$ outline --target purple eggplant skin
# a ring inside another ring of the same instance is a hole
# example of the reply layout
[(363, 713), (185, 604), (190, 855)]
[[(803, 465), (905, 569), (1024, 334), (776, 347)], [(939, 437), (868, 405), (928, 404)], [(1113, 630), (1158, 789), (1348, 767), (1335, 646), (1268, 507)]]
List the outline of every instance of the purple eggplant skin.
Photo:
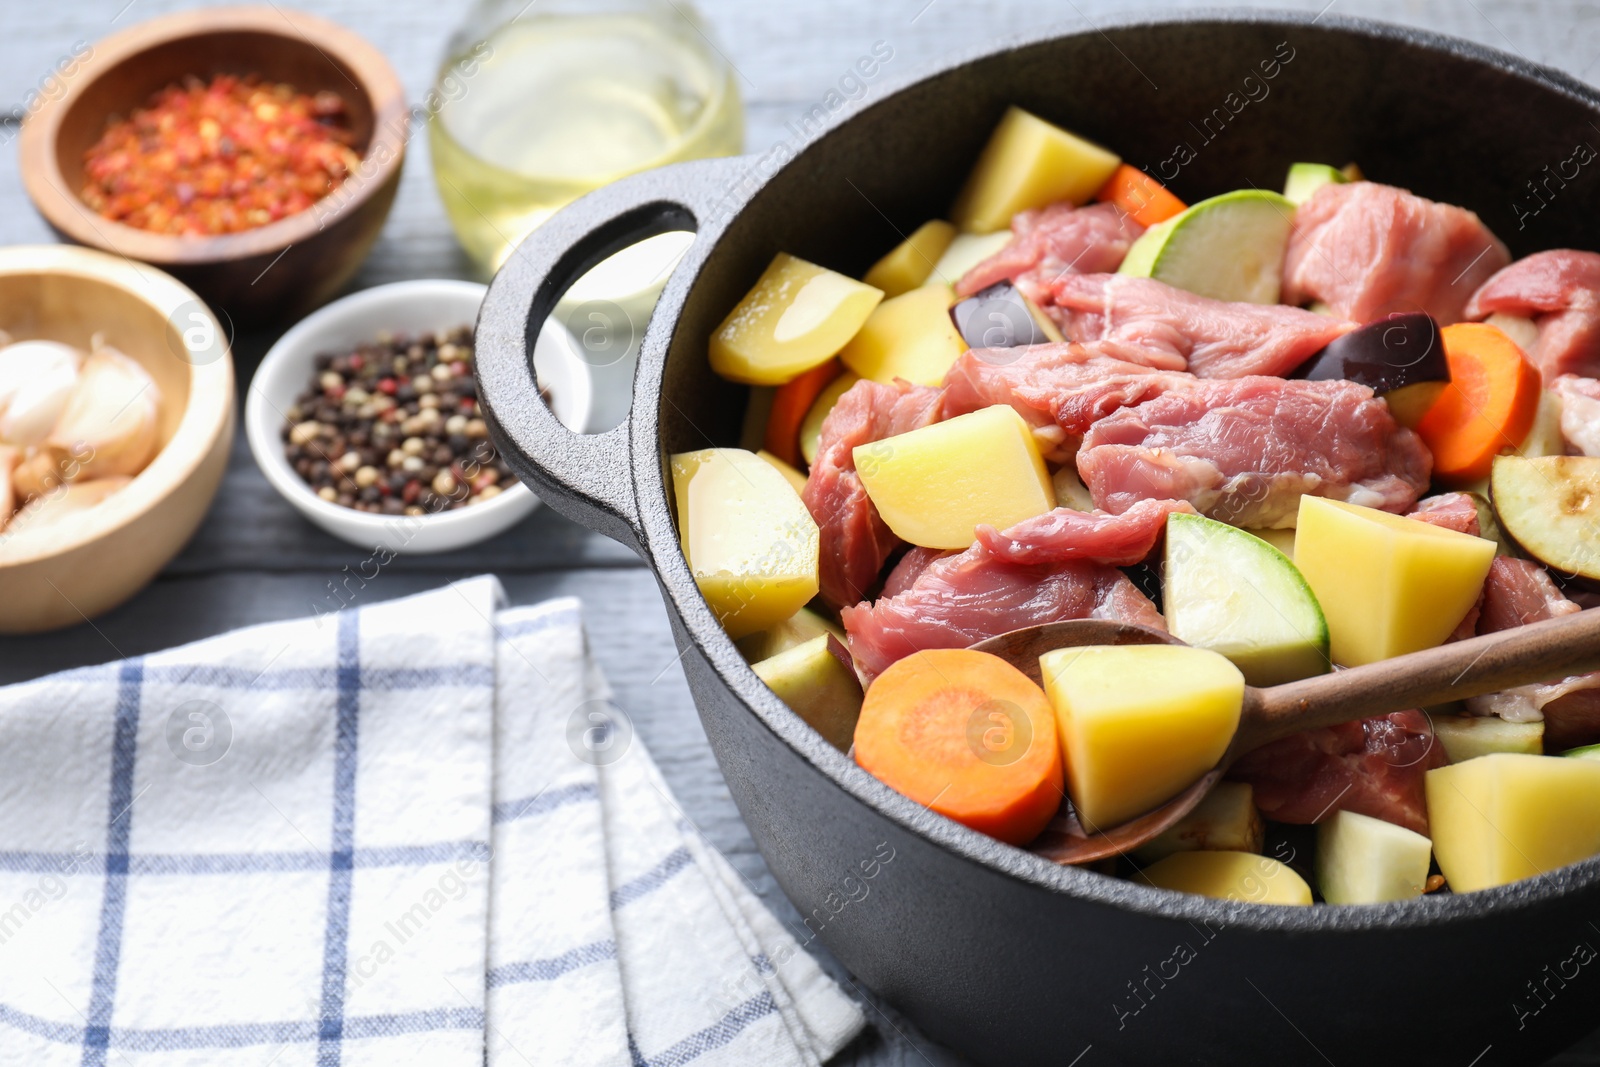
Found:
[(1369, 387), (1379, 396), (1416, 384), (1430, 382), (1447, 383), (1451, 378), (1438, 323), (1428, 313), (1404, 312), (1370, 322), (1334, 340), (1305, 362), (1292, 376), (1309, 380), (1347, 380)]
[(961, 336), (972, 349), (1005, 348), (1046, 343), (1051, 340), (1034, 319), (1025, 299), (1009, 282), (999, 282), (955, 304), (950, 310), (952, 320)]

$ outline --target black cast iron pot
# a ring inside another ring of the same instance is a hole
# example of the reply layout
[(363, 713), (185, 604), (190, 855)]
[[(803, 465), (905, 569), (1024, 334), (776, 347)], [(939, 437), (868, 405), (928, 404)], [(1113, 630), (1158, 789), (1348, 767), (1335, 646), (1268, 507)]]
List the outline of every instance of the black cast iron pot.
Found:
[[(1549, 247), (1600, 248), (1596, 166), (1573, 167), (1577, 145), (1600, 145), (1600, 94), (1562, 74), (1489, 50), (1431, 34), (1352, 20), (1258, 13), (1146, 19), (1001, 45), (844, 108), (810, 139), (756, 156), (680, 165), (617, 183), (563, 210), (527, 241), (494, 280), (478, 323), (478, 373), (495, 440), (517, 471), (557, 510), (636, 549), (657, 574), (705, 729), (742, 814), (770, 867), (814, 934), (867, 985), (898, 1005), (929, 1034), (985, 1064), (1099, 1063), (1536, 1064), (1600, 1023), (1600, 925), (1600, 860), (1495, 890), (1372, 907), (1270, 907), (1173, 894), (1044, 861), (935, 816), (876, 782), (802, 723), (752, 673), (699, 594), (679, 548), (665, 456), (737, 440), (746, 389), (715, 378), (706, 364), (707, 337), (779, 250), (857, 275), (920, 222), (943, 215), (1001, 111), (1013, 102), (1108, 146), (1165, 180), (1187, 202), (1246, 185), (1278, 188), (1291, 161), (1359, 162), (1371, 177), (1476, 210), (1518, 255)], [(698, 238), (670, 281), (643, 338), (630, 421), (601, 435), (572, 436), (541, 403), (528, 363), (534, 337), (566, 285), (602, 258), (638, 239), (670, 229), (696, 229)]]

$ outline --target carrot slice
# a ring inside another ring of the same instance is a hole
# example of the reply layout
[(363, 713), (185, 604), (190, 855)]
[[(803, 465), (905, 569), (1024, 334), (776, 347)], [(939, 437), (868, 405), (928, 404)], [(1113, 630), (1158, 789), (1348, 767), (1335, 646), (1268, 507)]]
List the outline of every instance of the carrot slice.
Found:
[(774, 395), (764, 438), (765, 449), (793, 467), (800, 467), (802, 462), (799, 444), (800, 427), (816, 398), (842, 371), (842, 364), (835, 358), (801, 374), (777, 389)]
[(866, 694), (854, 736), (857, 764), (900, 793), (961, 824), (1017, 846), (1037, 837), (1058, 810), (1063, 800), (1063, 767), (1052, 707), (1041, 688), (1004, 660), (988, 653), (962, 649), (920, 651), (895, 663), (876, 679)]
[(1093, 199), (1114, 203), (1120, 207), (1140, 225), (1148, 227), (1172, 218), (1186, 209), (1186, 205), (1156, 180), (1131, 165), (1120, 164)]
[(1497, 327), (1484, 323), (1459, 323), (1443, 327), (1440, 332), (1452, 379), (1416, 425), (1417, 430), (1434, 455), (1434, 475), (1440, 480), (1462, 483), (1487, 478), (1494, 457), (1502, 451), (1515, 451), (1526, 438), (1535, 420), (1541, 392), (1541, 375), (1519, 347)]

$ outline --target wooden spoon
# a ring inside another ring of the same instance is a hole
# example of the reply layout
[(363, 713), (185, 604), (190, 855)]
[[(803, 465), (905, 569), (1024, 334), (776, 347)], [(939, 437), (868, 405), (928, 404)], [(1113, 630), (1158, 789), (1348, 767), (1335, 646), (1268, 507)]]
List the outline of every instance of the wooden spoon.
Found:
[[(1062, 864), (1087, 863), (1128, 852), (1153, 839), (1191, 811), (1241, 755), (1270, 742), (1304, 731), (1461, 699), (1600, 669), (1600, 607), (1371, 664), (1267, 688), (1246, 687), (1236, 735), (1216, 766), (1187, 789), (1159, 807), (1121, 825), (1087, 831), (1066, 806), (1030, 850)], [(1023, 628), (971, 646), (1002, 657), (1038, 683), (1041, 679), (1039, 656), (1062, 647), (1183, 642), (1160, 630), (1107, 620), (1076, 620)]]

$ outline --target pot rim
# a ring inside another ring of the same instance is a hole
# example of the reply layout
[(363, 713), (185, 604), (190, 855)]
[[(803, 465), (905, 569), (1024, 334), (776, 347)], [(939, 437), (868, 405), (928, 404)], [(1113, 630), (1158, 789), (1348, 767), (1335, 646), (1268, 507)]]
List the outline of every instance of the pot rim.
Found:
[[(1600, 886), (1600, 856), (1497, 888), (1374, 905), (1291, 907), (1220, 900), (1158, 889), (1074, 867), (1064, 867), (971, 830), (930, 811), (878, 781), (822, 739), (760, 681), (699, 594), (681, 550), (668, 499), (659, 410), (666, 361), (678, 316), (652, 317), (641, 355), (627, 434), (641, 548), (684, 629), (723, 684), (773, 734), (846, 793), (894, 823), (960, 858), (1043, 890), (1153, 918), (1212, 923), (1255, 932), (1332, 933), (1459, 925), (1545, 904)], [(727, 222), (750, 202), (772, 177), (799, 162), (811, 147), (857, 117), (902, 92), (983, 60), (1062, 39), (1120, 30), (1213, 23), (1277, 25), (1289, 30), (1350, 35), (1462, 58), (1566, 96), (1600, 116), (1600, 93), (1569, 75), (1500, 50), (1425, 30), (1354, 17), (1273, 10), (1204, 9), (1185, 13), (1141, 13), (1122, 18), (1092, 21), (1083, 30), (1038, 30), (959, 52), (936, 65), (893, 79), (841, 108), (825, 125), (793, 145), (793, 152), (701, 231), (663, 293), (662, 307), (679, 310), (725, 233)], [(754, 169), (766, 157), (744, 156), (737, 160)]]

